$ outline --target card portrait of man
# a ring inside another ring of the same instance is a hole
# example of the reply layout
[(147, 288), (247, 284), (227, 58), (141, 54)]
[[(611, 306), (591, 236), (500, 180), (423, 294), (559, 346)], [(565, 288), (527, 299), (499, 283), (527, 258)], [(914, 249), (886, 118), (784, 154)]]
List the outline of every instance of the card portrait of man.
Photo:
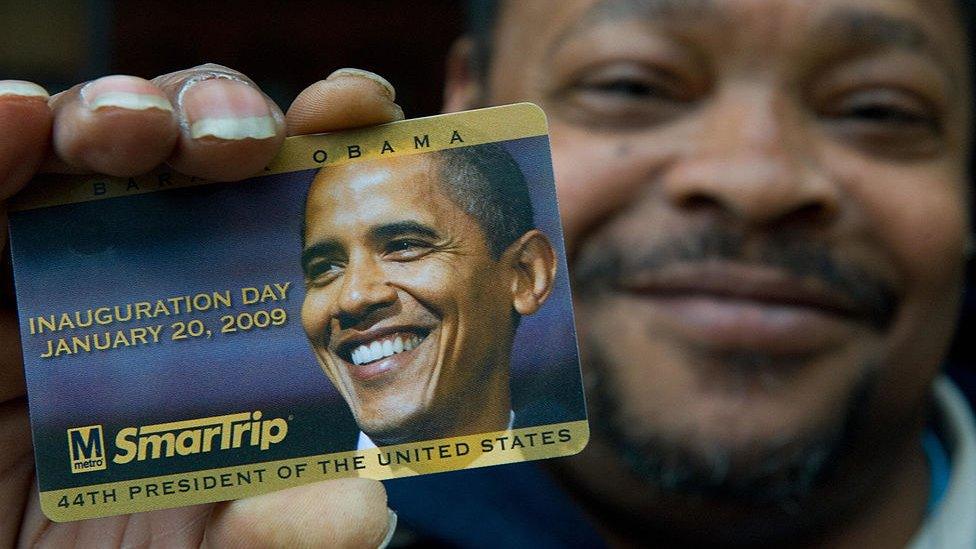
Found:
[(505, 430), (521, 425), (510, 395), (510, 364), (516, 332), (522, 318), (536, 313), (551, 295), (559, 261), (550, 239), (535, 226), (529, 189), (518, 165), (500, 144), (492, 143), (419, 154), (366, 160), (321, 169), (310, 186), (304, 214), (301, 263), (306, 285), (301, 322), (319, 365), (348, 404), (360, 430), (358, 448)]

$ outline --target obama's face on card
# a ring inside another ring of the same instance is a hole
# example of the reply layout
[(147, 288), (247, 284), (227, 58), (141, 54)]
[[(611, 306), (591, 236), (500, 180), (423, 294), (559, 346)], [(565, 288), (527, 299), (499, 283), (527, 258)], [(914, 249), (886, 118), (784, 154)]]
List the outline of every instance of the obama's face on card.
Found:
[[(616, 478), (605, 466), (576, 469), (586, 485), (631, 512), (653, 506), (661, 494), (630, 480), (636, 474), (669, 493), (703, 494), (756, 503), (796, 499), (821, 477), (823, 463), (840, 455), (883, 471), (919, 431), (931, 385), (953, 333), (962, 285), (966, 236), (970, 105), (969, 72), (961, 17), (951, 1), (909, 0), (693, 0), (575, 0), (544, 2), (505, 2), (493, 39), (489, 71), (477, 91), (461, 75), (448, 85), (448, 111), (475, 103), (538, 102), (549, 115), (555, 170), (575, 289), (585, 376), (589, 374), (595, 438), (627, 453), (630, 471)], [(870, 424), (852, 439), (848, 428)]]
[(446, 191), (436, 153), (362, 162), (322, 170), (311, 186), (306, 207), (303, 261), (307, 290), (302, 310), (303, 325), (320, 364), (349, 405), (361, 429), (377, 442), (390, 443), (504, 429), (509, 419), (509, 363), (517, 315), (533, 313), (548, 294), (548, 285), (541, 295), (525, 285), (525, 259), (540, 241), (549, 244), (537, 230), (530, 231), (496, 258), (480, 224), (458, 206)]

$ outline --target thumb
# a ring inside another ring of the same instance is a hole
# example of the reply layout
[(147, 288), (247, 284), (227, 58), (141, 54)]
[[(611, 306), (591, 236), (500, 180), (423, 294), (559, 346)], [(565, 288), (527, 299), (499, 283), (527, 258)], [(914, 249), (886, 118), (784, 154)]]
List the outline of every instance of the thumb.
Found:
[(403, 119), (403, 111), (395, 102), (395, 90), (387, 80), (374, 73), (358, 69), (344, 68), (334, 72), (326, 78), (309, 86), (298, 95), (286, 113), (287, 135), (297, 135), (326, 132), (376, 125)]
[(386, 507), (386, 493), (381, 483), (369, 479), (348, 478), (320, 482), (217, 505), (210, 517), (202, 543), (203, 547), (239, 547), (243, 548), (274, 547), (302, 548), (307, 547), (378, 547), (387, 542), (395, 523), (395, 515)]

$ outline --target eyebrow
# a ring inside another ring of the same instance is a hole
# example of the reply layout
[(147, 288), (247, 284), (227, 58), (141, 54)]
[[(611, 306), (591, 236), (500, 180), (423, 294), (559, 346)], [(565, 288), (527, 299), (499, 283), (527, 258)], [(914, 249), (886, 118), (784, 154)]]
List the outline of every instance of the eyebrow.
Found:
[(852, 8), (843, 8), (832, 12), (813, 28), (819, 43), (827, 44), (828, 55), (837, 53), (850, 54), (870, 53), (887, 49), (919, 54), (933, 61), (933, 65), (946, 76), (946, 81), (952, 90), (958, 92), (962, 77), (958, 67), (953, 61), (950, 49), (935, 35), (918, 22), (908, 19), (864, 9)]
[(720, 15), (722, 11), (713, 0), (603, 0), (591, 6), (581, 15), (576, 23), (568, 28), (554, 40), (549, 53), (554, 53), (566, 42), (574, 36), (584, 32), (590, 28), (604, 23), (622, 20), (636, 20), (651, 21), (674, 20), (692, 21), (707, 18), (714, 18)]
[(833, 12), (814, 28), (818, 35), (828, 35), (832, 41), (839, 41), (839, 45), (851, 47), (862, 46), (883, 46), (914, 51), (931, 52), (933, 45), (932, 37), (919, 25), (913, 21), (868, 10), (853, 8), (845, 8)]
[[(869, 10), (856, 8), (839, 8), (828, 15), (814, 30), (819, 36), (828, 35), (835, 41), (832, 46), (850, 49), (880, 47), (887, 47), (927, 53), (940, 61), (946, 61), (934, 46), (933, 37), (918, 24), (910, 20)], [(574, 36), (602, 23), (624, 20), (640, 20), (649, 22), (674, 21), (699, 21), (705, 19), (723, 19), (724, 9), (713, 0), (602, 0), (586, 10), (576, 23), (554, 41), (550, 53), (554, 53), (567, 41)]]
[(697, 18), (705, 16), (715, 16), (721, 11), (713, 0), (602, 0), (589, 8), (579, 20), (580, 24), (589, 25), (622, 19), (660, 20)]
[(435, 229), (429, 226), (415, 221), (405, 220), (378, 225), (370, 228), (368, 232), (369, 238), (374, 241), (379, 242), (387, 241), (400, 236), (411, 235), (424, 237), (432, 239), (437, 239), (440, 235)]

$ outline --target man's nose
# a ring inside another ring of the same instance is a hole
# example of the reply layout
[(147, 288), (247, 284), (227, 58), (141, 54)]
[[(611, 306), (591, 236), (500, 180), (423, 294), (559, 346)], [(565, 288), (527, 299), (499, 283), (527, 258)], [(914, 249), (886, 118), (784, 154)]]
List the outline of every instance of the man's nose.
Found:
[(359, 257), (351, 258), (343, 274), (338, 301), (338, 317), (342, 325), (354, 325), (377, 309), (387, 306), (395, 302), (397, 298), (396, 289), (390, 285), (386, 274), (377, 260), (368, 254), (363, 254)]
[(666, 174), (664, 185), (668, 198), (674, 206), (685, 212), (699, 214), (706, 212), (722, 216), (750, 226), (780, 226), (798, 224), (825, 224), (838, 214), (839, 190), (836, 184), (818, 168), (813, 133), (807, 129), (803, 114), (792, 111), (784, 100), (770, 93), (746, 90), (718, 101), (708, 110), (698, 144)]

